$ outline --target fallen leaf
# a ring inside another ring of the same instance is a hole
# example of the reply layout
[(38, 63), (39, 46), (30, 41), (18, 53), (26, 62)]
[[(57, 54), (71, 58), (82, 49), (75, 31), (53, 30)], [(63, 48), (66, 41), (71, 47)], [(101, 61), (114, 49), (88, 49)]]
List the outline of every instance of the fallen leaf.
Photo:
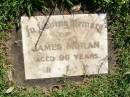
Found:
[(5, 93), (9, 94), (10, 93), (14, 90), (14, 86), (12, 86), (8, 88)]

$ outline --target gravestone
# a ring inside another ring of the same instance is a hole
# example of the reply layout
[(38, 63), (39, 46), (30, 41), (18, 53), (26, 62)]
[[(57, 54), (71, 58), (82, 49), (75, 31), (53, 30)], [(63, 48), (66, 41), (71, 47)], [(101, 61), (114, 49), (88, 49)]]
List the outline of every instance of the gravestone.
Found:
[(31, 79), (51, 78), (67, 76), (75, 76), (95, 74), (103, 74), (108, 73), (108, 52), (107, 27), (106, 14), (78, 14), (76, 15), (63, 15), (41, 16), (27, 17), (25, 16), (21, 17), (22, 34), (23, 52), (24, 60), (25, 78), (26, 80)]

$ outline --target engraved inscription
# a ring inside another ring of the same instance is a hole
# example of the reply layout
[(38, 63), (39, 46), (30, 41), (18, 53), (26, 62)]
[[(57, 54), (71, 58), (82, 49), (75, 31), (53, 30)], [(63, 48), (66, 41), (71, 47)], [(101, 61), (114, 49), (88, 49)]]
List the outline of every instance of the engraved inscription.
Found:
[[(57, 15), (51, 16), (45, 27), (45, 25), (47, 18), (44, 16), (26, 17), (25, 16), (21, 18), (22, 30), (23, 51), (24, 59), (25, 75), (25, 79), (31, 79), (48, 78), (59, 77), (63, 77), (63, 75), (70, 76), (77, 76), (89, 74), (97, 74), (102, 73), (100, 74), (107, 73), (108, 71), (108, 60), (101, 60), (108, 56), (107, 39), (107, 35), (106, 14), (77, 14), (73, 16), (71, 15)], [(37, 46), (35, 46), (39, 37), (39, 35), (41, 35), (39, 40)], [(44, 25), (45, 29), (43, 30)], [(42, 35), (40, 34), (42, 31)]]

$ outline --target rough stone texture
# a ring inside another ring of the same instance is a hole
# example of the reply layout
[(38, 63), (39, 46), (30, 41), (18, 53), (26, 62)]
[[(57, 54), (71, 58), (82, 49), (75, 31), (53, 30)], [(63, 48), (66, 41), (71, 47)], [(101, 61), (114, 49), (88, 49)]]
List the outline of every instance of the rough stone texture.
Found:
[[(22, 32), (23, 52), (24, 60), (25, 78), (28, 79), (39, 79), (44, 78), (63, 77), (64, 75), (71, 76), (76, 76), (90, 74), (97, 74), (108, 73), (108, 46), (107, 41), (108, 43), (107, 35), (106, 14), (79, 14), (75, 15), (59, 15), (51, 16), (43, 32), (41, 31), (44, 26), (48, 17), (42, 16), (37, 16), (29, 18), (27, 17), (21, 17)], [(39, 40), (38, 42), (38, 38), (41, 32), (43, 33), (42, 34)]]

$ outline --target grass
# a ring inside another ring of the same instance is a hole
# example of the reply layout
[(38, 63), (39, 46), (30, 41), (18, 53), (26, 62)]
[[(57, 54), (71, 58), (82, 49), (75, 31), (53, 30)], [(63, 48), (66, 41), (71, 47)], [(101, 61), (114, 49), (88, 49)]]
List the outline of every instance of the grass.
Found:
[[(79, 85), (77, 85), (73, 82), (68, 82), (68, 81), (64, 84), (66, 84), (64, 88), (59, 90), (49, 90), (44, 92), (42, 89), (34, 88), (25, 88), (17, 86), (15, 86), (15, 88), (11, 93), (7, 94), (5, 94), (6, 88), (7, 90), (10, 85), (7, 79), (7, 71), (9, 67), (7, 60), (6, 47), (5, 41), (7, 41), (9, 33), (11, 29), (19, 27), (19, 19), (22, 14), (32, 15), (36, 11), (40, 11), (43, 13), (49, 12), (50, 8), (54, 6), (54, 0), (50, 1), (40, 0), (34, 1), (36, 0), (30, 0), (26, 1), (22, 0), (1, 0), (0, 3), (0, 97), (130, 97), (130, 2), (127, 0), (92, 0), (88, 2), (93, 6), (97, 8), (101, 8), (103, 11), (108, 12), (109, 17), (108, 22), (108, 31), (112, 33), (113, 37), (114, 46), (116, 51), (117, 59), (118, 69), (114, 71), (114, 73), (109, 74), (105, 76), (104, 75), (92, 76), (85, 78), (90, 80), (89, 81), (89, 82)], [(62, 3), (57, 0), (57, 4), (60, 9), (64, 8), (69, 10), (71, 6), (72, 6), (79, 3), (84, 4), (85, 0), (62, 0)]]

